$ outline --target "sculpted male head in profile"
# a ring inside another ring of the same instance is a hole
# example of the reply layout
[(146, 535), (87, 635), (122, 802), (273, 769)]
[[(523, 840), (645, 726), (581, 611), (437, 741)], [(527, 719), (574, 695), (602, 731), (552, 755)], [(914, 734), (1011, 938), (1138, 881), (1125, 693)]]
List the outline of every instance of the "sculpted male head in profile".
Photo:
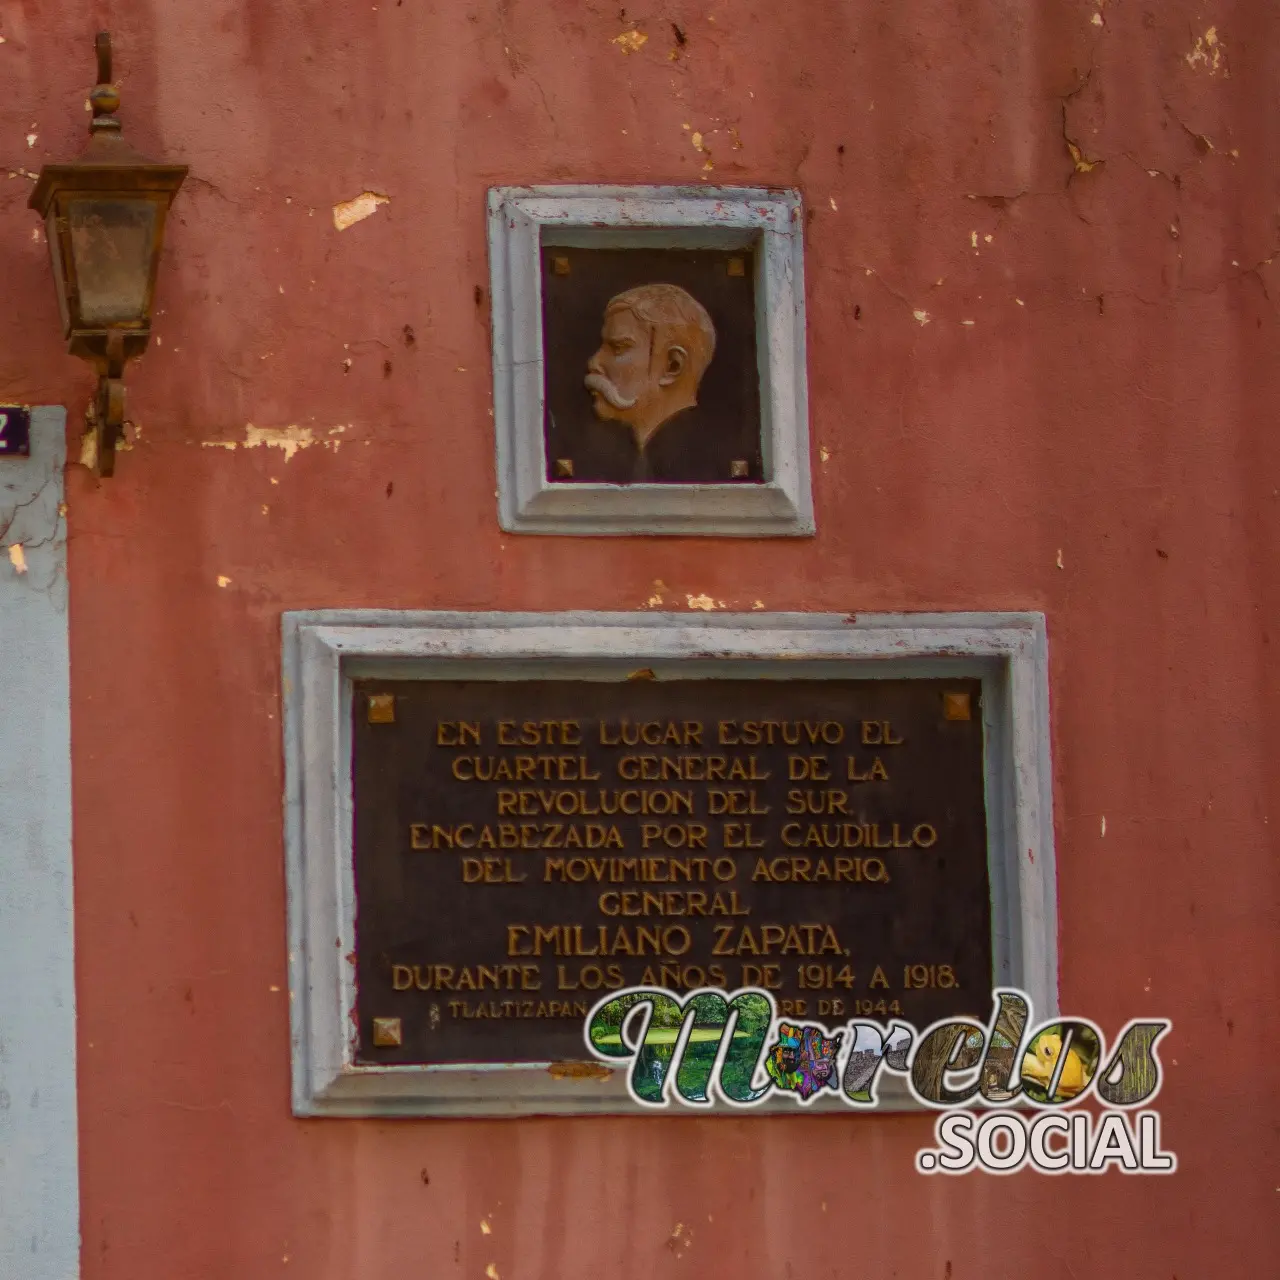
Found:
[(699, 385), (715, 351), (715, 330), (707, 310), (687, 291), (672, 284), (650, 283), (613, 296), (605, 308), (601, 345), (588, 362), (584, 384), (592, 395), (595, 414), (602, 421), (619, 421), (629, 426), (641, 455), (660, 428), (677, 414), (696, 405)]

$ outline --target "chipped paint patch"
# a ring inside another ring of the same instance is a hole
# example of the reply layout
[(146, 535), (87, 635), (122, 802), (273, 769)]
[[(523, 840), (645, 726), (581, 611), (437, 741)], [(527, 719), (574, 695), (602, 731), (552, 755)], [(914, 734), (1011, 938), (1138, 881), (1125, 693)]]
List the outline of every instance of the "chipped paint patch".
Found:
[(705, 611), (710, 611), (724, 607), (723, 602), (718, 603), (707, 594), (697, 595), (687, 595), (687, 604), (690, 609)]
[(663, 593), (667, 590), (666, 584), (660, 579), (654, 581), (652, 588), (652, 593), (647, 601), (647, 607), (654, 608), (662, 606), (665, 602)]
[(94, 430), (91, 428), (86, 430), (82, 436), (79, 463), (92, 471), (96, 471), (98, 454), (97, 436)]
[(820, 446), (819, 453), (820, 461), (824, 464), (829, 461), (831, 454), (829, 450), (824, 446)]
[(1197, 37), (1191, 51), (1184, 55), (1184, 59), (1191, 68), (1203, 67), (1211, 77), (1216, 75), (1221, 71), (1226, 79), (1230, 77), (1225, 62), (1225, 47), (1218, 37), (1215, 26), (1210, 26), (1202, 37)]
[(495, 1263), (490, 1262), (486, 1267), (485, 1274), (488, 1280), (500, 1280), (499, 1274)]
[(682, 1251), (688, 1249), (692, 1243), (692, 1230), (686, 1228), (682, 1222), (677, 1222), (674, 1227), (666, 1243), (666, 1247), (679, 1257)]
[(342, 231), (374, 214), (380, 206), (390, 204), (390, 198), (382, 193), (366, 191), (351, 200), (337, 203), (333, 208), (333, 221), (337, 230)]
[(491, 1227), (488, 1221), (482, 1219), (480, 1223), (480, 1229), (483, 1235), (487, 1235), (491, 1234)]
[(28, 569), (23, 543), (13, 543), (8, 545), (7, 550), (10, 562), (16, 573), (20, 575), (27, 573)]
[(1091, 172), (1101, 161), (1089, 161), (1078, 146), (1068, 139), (1066, 145), (1073, 162), (1076, 171), (1082, 173)]
[[(342, 424), (327, 430), (327, 438), (317, 440), (314, 429), (293, 424), (281, 427), (258, 427), (252, 424), (246, 424), (244, 441), (201, 441), (201, 447), (227, 449), (268, 447), (281, 449), (286, 463), (299, 451), (317, 444), (336, 453), (342, 442), (334, 437), (347, 431), (350, 424)], [(270, 483), (279, 484), (278, 480), (273, 476)]]
[(219, 588), (225, 589), (230, 585), (232, 580), (228, 577), (223, 575), (219, 575), (216, 580)]
[(636, 29), (630, 29), (613, 38), (610, 42), (618, 47), (626, 54), (630, 54), (638, 52), (648, 40), (648, 35)]
[(266, 427), (262, 428), (247, 424), (244, 448), (269, 447), (282, 449), (286, 463), (300, 450), (317, 443), (311, 429), (293, 425), (277, 428)]
[(714, 169), (711, 149), (706, 144), (703, 133), (697, 131), (693, 131), (690, 140), (695, 150), (704, 156), (705, 161), (702, 167), (704, 172)]
[(931, 318), (927, 310), (917, 309), (912, 313), (915, 320), (921, 325), (926, 325), (930, 322)]

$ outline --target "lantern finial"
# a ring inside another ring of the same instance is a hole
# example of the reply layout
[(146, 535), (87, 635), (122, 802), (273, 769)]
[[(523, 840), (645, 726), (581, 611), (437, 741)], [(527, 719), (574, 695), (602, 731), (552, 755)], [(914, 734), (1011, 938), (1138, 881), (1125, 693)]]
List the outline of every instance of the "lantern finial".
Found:
[(91, 134), (103, 131), (121, 131), (121, 122), (113, 117), (120, 104), (119, 89), (111, 82), (112, 72), (112, 54), (110, 33), (104, 31), (97, 34), (95, 45), (97, 57), (98, 83), (90, 93), (89, 100), (94, 114), (90, 124)]

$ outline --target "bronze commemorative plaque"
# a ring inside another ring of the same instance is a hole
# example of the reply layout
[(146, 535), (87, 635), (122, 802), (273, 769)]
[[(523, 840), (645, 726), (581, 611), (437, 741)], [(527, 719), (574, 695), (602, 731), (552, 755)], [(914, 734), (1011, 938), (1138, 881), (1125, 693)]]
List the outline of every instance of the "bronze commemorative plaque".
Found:
[(980, 681), (911, 678), (862, 680), (356, 681), (352, 712), (358, 1062), (383, 1064), (555, 1062), (583, 1058), (583, 1021), (597, 999), (625, 986), (766, 988), (783, 1014), (837, 1025), (852, 1017), (903, 1018), (920, 1027), (951, 1013), (985, 1016), (990, 1004), (992, 953)]

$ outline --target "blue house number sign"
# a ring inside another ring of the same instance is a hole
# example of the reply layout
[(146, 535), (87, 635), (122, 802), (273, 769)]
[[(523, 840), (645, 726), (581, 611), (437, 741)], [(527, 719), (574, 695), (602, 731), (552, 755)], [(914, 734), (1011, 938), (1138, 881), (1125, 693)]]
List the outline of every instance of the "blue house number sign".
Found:
[(30, 451), (30, 409), (22, 406), (0, 404), (0, 456), (28, 456)]

